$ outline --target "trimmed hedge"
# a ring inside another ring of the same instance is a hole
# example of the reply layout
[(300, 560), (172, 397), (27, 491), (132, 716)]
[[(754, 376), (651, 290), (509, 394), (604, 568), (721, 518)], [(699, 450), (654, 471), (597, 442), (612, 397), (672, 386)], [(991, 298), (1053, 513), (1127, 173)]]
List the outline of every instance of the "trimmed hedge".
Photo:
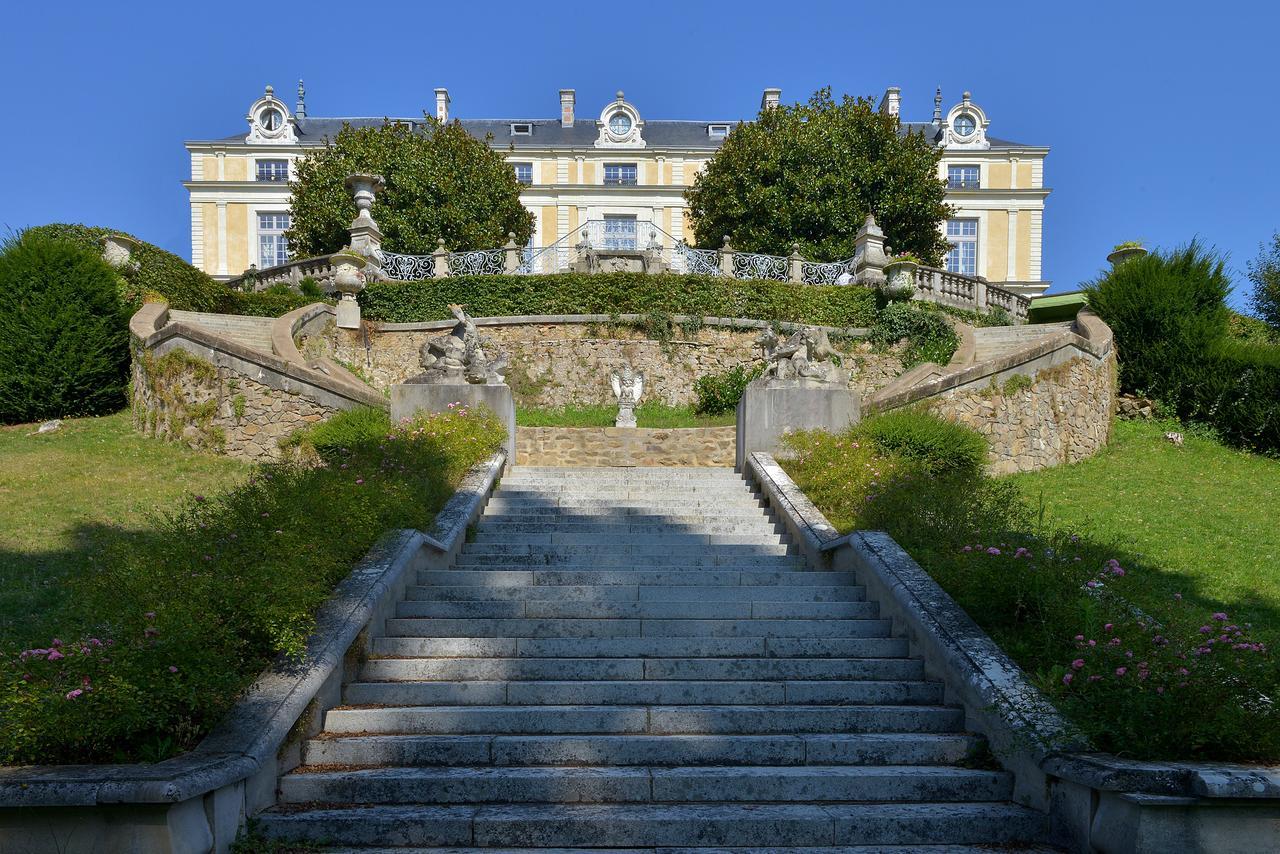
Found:
[(676, 314), (797, 322), (842, 327), (867, 327), (876, 319), (876, 291), (856, 287), (814, 286), (762, 280), (730, 280), (698, 275), (624, 273), (592, 274), (567, 273), (548, 275), (463, 276), (412, 282), (385, 282), (370, 285), (358, 296), (366, 319), (388, 322), (420, 322), (449, 318), (449, 303), (461, 303), (476, 317), (552, 314), (641, 314), (658, 311)]
[(249, 316), (268, 317), (278, 317), (293, 310), (318, 302), (334, 302), (326, 299), (308, 296), (292, 291), (284, 292), (272, 290), (250, 293), (229, 290), (216, 310), (220, 313)]
[(211, 312), (226, 312), (223, 302), (232, 291), (227, 287), (172, 253), (116, 229), (88, 226), (81, 224), (52, 223), (26, 229), (23, 234), (69, 241), (101, 253), (100, 238), (110, 234), (119, 234), (138, 240), (139, 246), (131, 252), (131, 260), (137, 264), (119, 271), (125, 283), (122, 294), (127, 304), (135, 311), (147, 298), (162, 297), (172, 309)]

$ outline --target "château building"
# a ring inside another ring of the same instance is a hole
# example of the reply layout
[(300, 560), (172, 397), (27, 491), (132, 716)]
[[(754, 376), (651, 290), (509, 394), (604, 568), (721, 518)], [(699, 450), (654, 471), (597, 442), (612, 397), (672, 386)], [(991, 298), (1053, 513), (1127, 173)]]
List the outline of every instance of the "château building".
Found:
[[(573, 88), (559, 91), (559, 118), (459, 119), (466, 130), (504, 152), (524, 189), (521, 197), (536, 221), (532, 246), (551, 247), (587, 222), (601, 223), (613, 246), (627, 248), (653, 239), (670, 243), (693, 238), (683, 194), (738, 120), (726, 117), (688, 122), (648, 118), (619, 91), (616, 98), (581, 116)], [(292, 111), (269, 87), (247, 110), (248, 131), (220, 139), (187, 141), (192, 166), (189, 182), (193, 264), (222, 280), (238, 276), (252, 265), (264, 270), (289, 260), (284, 234), (290, 223), (288, 184), (295, 160), (334, 137), (346, 122), (354, 126), (382, 124), (384, 117), (314, 117), (307, 112), (302, 82)], [(955, 215), (942, 226), (952, 246), (945, 263), (950, 271), (983, 277), (1011, 291), (1035, 297), (1049, 286), (1042, 279), (1043, 212), (1046, 196), (1043, 166), (1048, 147), (1017, 143), (990, 135), (988, 115), (968, 94), (944, 113), (941, 90), (937, 91), (931, 121), (913, 122), (901, 119), (903, 131), (923, 132), (944, 152), (939, 168)], [(435, 89), (434, 116), (444, 122), (455, 118), (447, 89)], [(900, 116), (901, 92), (896, 86), (886, 90), (879, 109)], [(779, 105), (781, 89), (764, 89), (761, 108)], [(399, 123), (420, 124), (422, 119), (395, 118)]]

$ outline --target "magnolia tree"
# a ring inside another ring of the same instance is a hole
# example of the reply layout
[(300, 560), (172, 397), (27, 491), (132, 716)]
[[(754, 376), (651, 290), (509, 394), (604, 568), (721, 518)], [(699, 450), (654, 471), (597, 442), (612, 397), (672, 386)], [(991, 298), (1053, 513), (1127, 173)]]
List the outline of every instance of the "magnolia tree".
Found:
[(349, 242), (348, 228), (357, 212), (344, 178), (353, 173), (379, 173), (387, 182), (372, 211), (383, 236), (383, 246), (390, 251), (421, 255), (434, 251), (440, 238), (453, 251), (504, 246), (510, 231), (520, 246), (527, 243), (533, 231), (533, 218), (520, 201), (521, 186), (503, 155), (466, 132), (458, 122), (443, 124), (426, 115), (424, 125), (415, 130), (402, 123), (385, 122), (381, 127), (344, 127), (332, 141), (296, 162), (296, 179), (289, 184), (292, 194), (292, 227), (286, 235), (293, 254), (304, 257), (333, 252)]
[(921, 133), (901, 133), (897, 117), (876, 111), (871, 99), (846, 96), (837, 102), (824, 87), (806, 103), (763, 109), (755, 122), (736, 126), (685, 195), (698, 245), (715, 248), (728, 235), (735, 249), (781, 255), (788, 254), (797, 242), (804, 256), (829, 261), (853, 256), (855, 236), (869, 212), (874, 214), (893, 252), (912, 254), (929, 263), (939, 263), (948, 246), (939, 226), (952, 212), (944, 200), (946, 183), (938, 177), (939, 150)]

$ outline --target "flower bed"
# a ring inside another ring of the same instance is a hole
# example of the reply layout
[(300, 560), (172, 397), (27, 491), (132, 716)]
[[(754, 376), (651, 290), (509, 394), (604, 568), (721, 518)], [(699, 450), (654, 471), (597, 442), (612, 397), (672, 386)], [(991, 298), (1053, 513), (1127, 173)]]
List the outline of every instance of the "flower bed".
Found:
[(24, 648), (4, 650), (0, 662), (0, 763), (158, 760), (191, 747), (212, 727), (274, 655), (298, 655), (314, 623), (313, 612), (384, 530), (428, 526), (463, 474), (499, 446), (505, 433), (492, 415), (459, 410), (393, 426), (382, 412), (355, 410), (315, 428), (295, 441), (298, 461), (260, 466), (246, 484), (216, 496), (196, 495), (156, 519), (146, 532), (117, 536), (106, 545), (96, 564), (68, 594), (75, 607)]
[[(778, 462), (837, 528), (886, 530), (1003, 647), (1098, 748), (1124, 756), (1151, 759), (1204, 759), (1272, 762), (1280, 758), (1280, 669), (1268, 644), (1255, 627), (1236, 622), (1213, 602), (1191, 592), (1170, 594), (1160, 570), (1123, 546), (1057, 528), (1046, 522), (1042, 510), (1026, 501), (1013, 483), (989, 478), (973, 467), (938, 466), (915, 445), (911, 456), (880, 443), (873, 419), (845, 434), (801, 433), (790, 438), (792, 456)], [(946, 443), (934, 443), (945, 459), (956, 459)]]

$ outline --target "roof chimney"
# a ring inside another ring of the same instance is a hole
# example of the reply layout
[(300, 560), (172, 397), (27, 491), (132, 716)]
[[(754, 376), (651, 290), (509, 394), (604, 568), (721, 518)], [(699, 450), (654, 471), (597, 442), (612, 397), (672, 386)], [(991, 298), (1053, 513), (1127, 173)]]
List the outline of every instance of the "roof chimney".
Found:
[(780, 102), (781, 92), (781, 88), (766, 88), (763, 92), (761, 103), (761, 110), (771, 109), (779, 106)]
[(574, 126), (575, 116), (575, 103), (576, 95), (574, 89), (560, 89), (561, 127), (570, 128)]
[(888, 87), (885, 91), (879, 106), (879, 112), (895, 116), (900, 116), (900, 105), (901, 91), (899, 87)]
[(450, 98), (447, 88), (435, 88), (436, 118), (442, 123), (447, 123), (449, 119), (449, 110)]

